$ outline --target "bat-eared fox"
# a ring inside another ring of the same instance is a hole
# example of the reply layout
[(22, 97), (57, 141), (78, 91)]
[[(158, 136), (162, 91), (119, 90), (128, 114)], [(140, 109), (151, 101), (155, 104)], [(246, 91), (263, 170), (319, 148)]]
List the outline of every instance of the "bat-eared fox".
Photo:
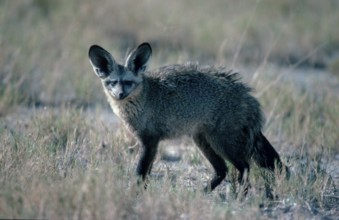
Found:
[[(123, 122), (126, 127), (136, 138), (141, 148), (141, 153), (137, 168), (137, 175), (144, 181), (149, 173), (156, 155), (159, 141), (186, 135), (193, 138), (195, 144), (209, 161), (215, 170), (215, 174), (204, 190), (208, 192), (214, 190), (226, 176), (228, 169), (224, 160), (229, 161), (239, 172), (238, 180), (240, 184), (245, 184), (243, 193), (247, 192), (248, 181), (247, 177), (250, 169), (250, 162), (254, 161), (258, 166), (273, 171), (277, 168), (279, 172), (288, 171), (287, 167), (282, 163), (276, 151), (262, 133), (264, 118), (259, 102), (250, 94), (251, 89), (239, 80), (238, 74), (231, 71), (227, 71), (223, 68), (209, 67), (202, 67), (196, 64), (170, 65), (153, 70), (147, 70), (147, 64), (153, 52), (149, 43), (143, 43), (129, 54), (124, 65), (118, 64), (109, 52), (97, 45), (91, 46), (89, 50), (89, 59), (95, 73), (101, 80), (104, 92), (113, 111)], [(266, 188), (270, 187), (266, 183)]]

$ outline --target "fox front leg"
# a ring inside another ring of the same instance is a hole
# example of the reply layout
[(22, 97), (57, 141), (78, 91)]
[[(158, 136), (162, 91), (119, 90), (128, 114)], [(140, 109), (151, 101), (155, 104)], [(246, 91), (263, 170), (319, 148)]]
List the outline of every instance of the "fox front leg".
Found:
[(150, 173), (152, 165), (154, 161), (157, 151), (158, 144), (159, 140), (155, 138), (145, 137), (140, 140), (141, 145), (140, 150), (141, 148), (141, 153), (139, 161), (137, 166), (138, 184), (139, 185), (142, 183), (146, 184), (143, 186), (147, 189), (147, 185), (145, 182), (146, 179), (148, 174)]

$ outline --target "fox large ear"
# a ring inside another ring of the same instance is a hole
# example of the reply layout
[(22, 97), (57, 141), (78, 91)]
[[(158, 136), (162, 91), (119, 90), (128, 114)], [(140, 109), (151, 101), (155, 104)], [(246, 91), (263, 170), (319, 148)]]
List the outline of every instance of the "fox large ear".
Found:
[(127, 59), (126, 58), (125, 66), (132, 71), (137, 74), (137, 73), (144, 72), (147, 68), (147, 64), (152, 55), (152, 51), (151, 47), (149, 43), (141, 43), (136, 49), (130, 53)]
[(111, 54), (101, 47), (96, 45), (92, 45), (89, 50), (88, 56), (91, 64), (96, 75), (102, 79), (107, 77), (113, 70), (116, 64)]

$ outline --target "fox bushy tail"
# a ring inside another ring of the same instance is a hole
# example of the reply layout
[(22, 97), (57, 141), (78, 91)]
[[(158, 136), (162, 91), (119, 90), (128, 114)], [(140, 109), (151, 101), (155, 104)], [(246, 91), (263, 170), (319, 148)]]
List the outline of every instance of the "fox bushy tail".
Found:
[(282, 173), (285, 168), (286, 176), (288, 179), (290, 174), (289, 169), (283, 164), (277, 152), (266, 138), (262, 133), (260, 133), (257, 138), (255, 142), (253, 158), (254, 160), (257, 164), (259, 166), (267, 169), (273, 171), (277, 168), (280, 173)]
[[(260, 133), (257, 138), (255, 142), (253, 158), (256, 164), (261, 167), (273, 172), (277, 169), (280, 174), (284, 174), (286, 179), (290, 179), (290, 172), (287, 166), (284, 165), (281, 160), (278, 154), (271, 144), (270, 143), (262, 133)], [(274, 199), (274, 195), (271, 186), (270, 182), (275, 182), (275, 180), (274, 175), (270, 177), (270, 175), (266, 175), (266, 173), (262, 172), (263, 177), (265, 180), (265, 185), (266, 197), (272, 199)]]

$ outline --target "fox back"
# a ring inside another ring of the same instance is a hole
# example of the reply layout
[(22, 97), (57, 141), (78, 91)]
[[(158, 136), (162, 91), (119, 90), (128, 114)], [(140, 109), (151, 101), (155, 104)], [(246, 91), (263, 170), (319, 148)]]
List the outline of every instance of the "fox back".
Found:
[(248, 162), (258, 150), (268, 148), (274, 151), (268, 160), (257, 155), (258, 164), (263, 159), (263, 166), (273, 168), (275, 159), (280, 161), (279, 157), (272, 147), (260, 147), (264, 141), (261, 132), (263, 117), (258, 101), (250, 95), (251, 89), (239, 81), (238, 74), (221, 68), (207, 67), (201, 67), (195, 64), (177, 65), (166, 66), (152, 71), (147, 71), (147, 65), (152, 53), (151, 46), (147, 43), (143, 43), (130, 53), (124, 65), (118, 64), (109, 52), (96, 45), (92, 46), (89, 51), (89, 57), (95, 73), (101, 79), (104, 90), (111, 107), (116, 115), (121, 118), (125, 125), (136, 137), (144, 150), (139, 161), (137, 173), (144, 179), (152, 164), (156, 153), (158, 142), (164, 139), (186, 135), (191, 136), (202, 152), (212, 164), (216, 171), (216, 175), (206, 190), (213, 190), (225, 176), (227, 169), (223, 159), (227, 159), (236, 166), (240, 172), (239, 182), (242, 181), (244, 171), (249, 169)]

